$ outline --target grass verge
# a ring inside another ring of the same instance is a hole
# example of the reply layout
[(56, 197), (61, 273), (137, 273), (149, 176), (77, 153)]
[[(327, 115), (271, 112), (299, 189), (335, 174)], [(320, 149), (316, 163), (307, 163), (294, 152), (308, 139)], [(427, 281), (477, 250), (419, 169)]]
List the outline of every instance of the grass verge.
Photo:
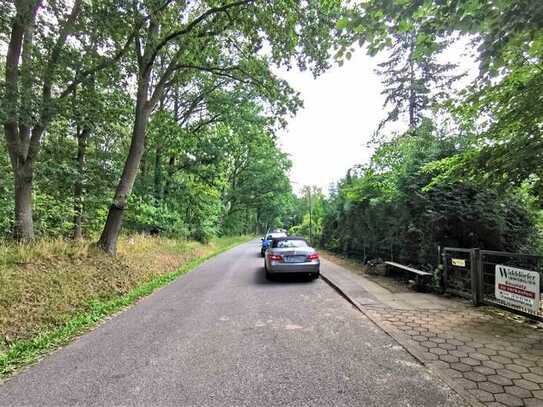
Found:
[[(251, 238), (244, 236), (217, 239), (209, 245), (203, 245), (193, 242), (176, 242), (169, 239), (166, 245), (166, 253), (172, 255), (182, 253), (178, 258), (178, 263), (173, 270), (160, 274), (141, 274), (141, 281), (134, 280), (127, 282), (118, 276), (113, 284), (123, 282), (132, 288), (114, 291), (102, 291), (83, 290), (75, 284), (81, 304), (72, 305), (72, 312), (61, 315), (53, 314), (59, 307), (51, 307), (49, 302), (49, 312), (41, 312), (44, 316), (31, 326), (27, 326), (20, 320), (17, 336), (25, 339), (16, 339), (8, 342), (2, 324), (14, 319), (17, 315), (8, 317), (0, 315), (0, 328), (4, 337), (4, 349), (0, 349), (0, 378), (6, 378), (22, 367), (36, 361), (42, 356), (68, 343), (76, 337), (88, 331), (107, 317), (123, 309), (195, 268), (207, 260)], [(57, 263), (51, 263), (53, 269), (63, 267), (67, 264), (83, 268), (90, 263), (94, 272), (100, 269), (100, 260), (106, 260), (106, 266), (112, 266), (111, 262), (124, 264), (113, 270), (121, 270), (121, 274), (129, 273), (131, 269), (143, 267), (164, 257), (164, 250), (159, 257), (150, 255), (150, 251), (162, 242), (160, 238), (138, 237), (136, 243), (124, 242), (147, 254), (138, 266), (137, 260), (127, 264), (122, 254), (120, 259), (107, 257), (94, 253), (88, 253), (85, 261), (65, 261), (64, 257), (74, 249), (55, 256)], [(13, 248), (9, 249), (3, 246), (4, 262), (0, 271), (0, 278), (4, 278), (4, 282), (11, 281), (11, 287), (14, 291), (29, 289), (29, 285), (38, 285), (34, 289), (48, 285), (42, 280), (53, 280), (53, 285), (58, 284), (58, 280), (62, 277), (61, 283), (68, 284), (77, 279), (77, 272), (71, 274), (71, 280), (65, 277), (63, 273), (40, 274), (40, 284), (35, 283), (37, 279), (29, 279), (24, 277), (26, 263), (21, 264), (21, 255), (17, 254), (13, 255)], [(96, 284), (96, 275), (92, 273), (83, 274), (86, 285)], [(37, 299), (37, 306), (31, 307), (27, 314), (34, 309), (39, 315), (43, 302)], [(43, 252), (43, 248), (34, 249), (34, 255), (39, 258)], [(0, 307), (0, 312), (5, 311), (10, 299), (3, 298), (4, 309)], [(124, 255), (134, 259), (134, 254), (129, 249)], [(96, 295), (89, 298), (80, 298), (82, 293)], [(19, 276), (18, 281), (6, 280), (10, 276)], [(52, 291), (44, 295), (57, 296), (59, 290), (56, 294)], [(25, 249), (23, 257), (31, 258)], [(24, 338), (26, 332), (31, 338)], [(148, 239), (160, 239), (153, 242)], [(48, 265), (41, 262), (42, 267)], [(59, 244), (53, 244), (57, 249)]]

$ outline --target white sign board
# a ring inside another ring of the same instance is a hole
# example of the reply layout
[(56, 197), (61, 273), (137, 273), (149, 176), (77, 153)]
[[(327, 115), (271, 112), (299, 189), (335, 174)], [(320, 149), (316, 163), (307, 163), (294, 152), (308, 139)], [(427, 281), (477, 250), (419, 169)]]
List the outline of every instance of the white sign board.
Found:
[(532, 271), (501, 265), (496, 265), (495, 270), (495, 297), (503, 302), (507, 305), (528, 309), (534, 311), (538, 311), (540, 307), (540, 278), (539, 273)]

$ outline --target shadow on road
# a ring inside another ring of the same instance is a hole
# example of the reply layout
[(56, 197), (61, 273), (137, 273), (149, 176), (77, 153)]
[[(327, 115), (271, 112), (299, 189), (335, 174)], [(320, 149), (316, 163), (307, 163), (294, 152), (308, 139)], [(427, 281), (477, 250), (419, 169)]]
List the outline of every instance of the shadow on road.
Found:
[(254, 272), (254, 280), (256, 284), (267, 285), (273, 285), (296, 284), (308, 284), (314, 282), (314, 280), (306, 275), (294, 274), (289, 274), (274, 276), (272, 280), (268, 280), (265, 275), (265, 271), (263, 267)]

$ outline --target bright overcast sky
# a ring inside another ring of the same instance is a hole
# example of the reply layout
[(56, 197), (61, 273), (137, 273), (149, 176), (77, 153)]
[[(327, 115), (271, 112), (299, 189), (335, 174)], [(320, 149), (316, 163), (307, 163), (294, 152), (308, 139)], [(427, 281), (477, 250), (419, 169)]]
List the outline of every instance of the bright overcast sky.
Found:
[(374, 71), (377, 60), (366, 55), (361, 49), (355, 53), (350, 61), (345, 61), (343, 67), (335, 66), (315, 80), (310, 72), (302, 72), (295, 70), (278, 72), (279, 76), (287, 80), (293, 88), (300, 92), (305, 105), (295, 117), (289, 120), (288, 128), (280, 134), (280, 142), (283, 150), (289, 154), (293, 163), (291, 178), (295, 190), (299, 190), (301, 185), (316, 185), (327, 191), (330, 184), (335, 182), (345, 175), (347, 170), (353, 165), (368, 162), (372, 151), (366, 146), (379, 122), (384, 116), (382, 108), (384, 98), (381, 94), (380, 79)]

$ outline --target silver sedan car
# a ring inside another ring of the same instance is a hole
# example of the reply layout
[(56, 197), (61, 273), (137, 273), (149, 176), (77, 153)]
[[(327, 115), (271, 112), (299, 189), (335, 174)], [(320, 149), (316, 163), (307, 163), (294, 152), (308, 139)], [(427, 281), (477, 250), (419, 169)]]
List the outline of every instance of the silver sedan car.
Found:
[(305, 274), (314, 278), (318, 278), (320, 273), (320, 257), (316, 250), (310, 246), (303, 237), (285, 237), (272, 240), (271, 245), (265, 255), (265, 265), (266, 277), (269, 278), (278, 274), (290, 273)]

